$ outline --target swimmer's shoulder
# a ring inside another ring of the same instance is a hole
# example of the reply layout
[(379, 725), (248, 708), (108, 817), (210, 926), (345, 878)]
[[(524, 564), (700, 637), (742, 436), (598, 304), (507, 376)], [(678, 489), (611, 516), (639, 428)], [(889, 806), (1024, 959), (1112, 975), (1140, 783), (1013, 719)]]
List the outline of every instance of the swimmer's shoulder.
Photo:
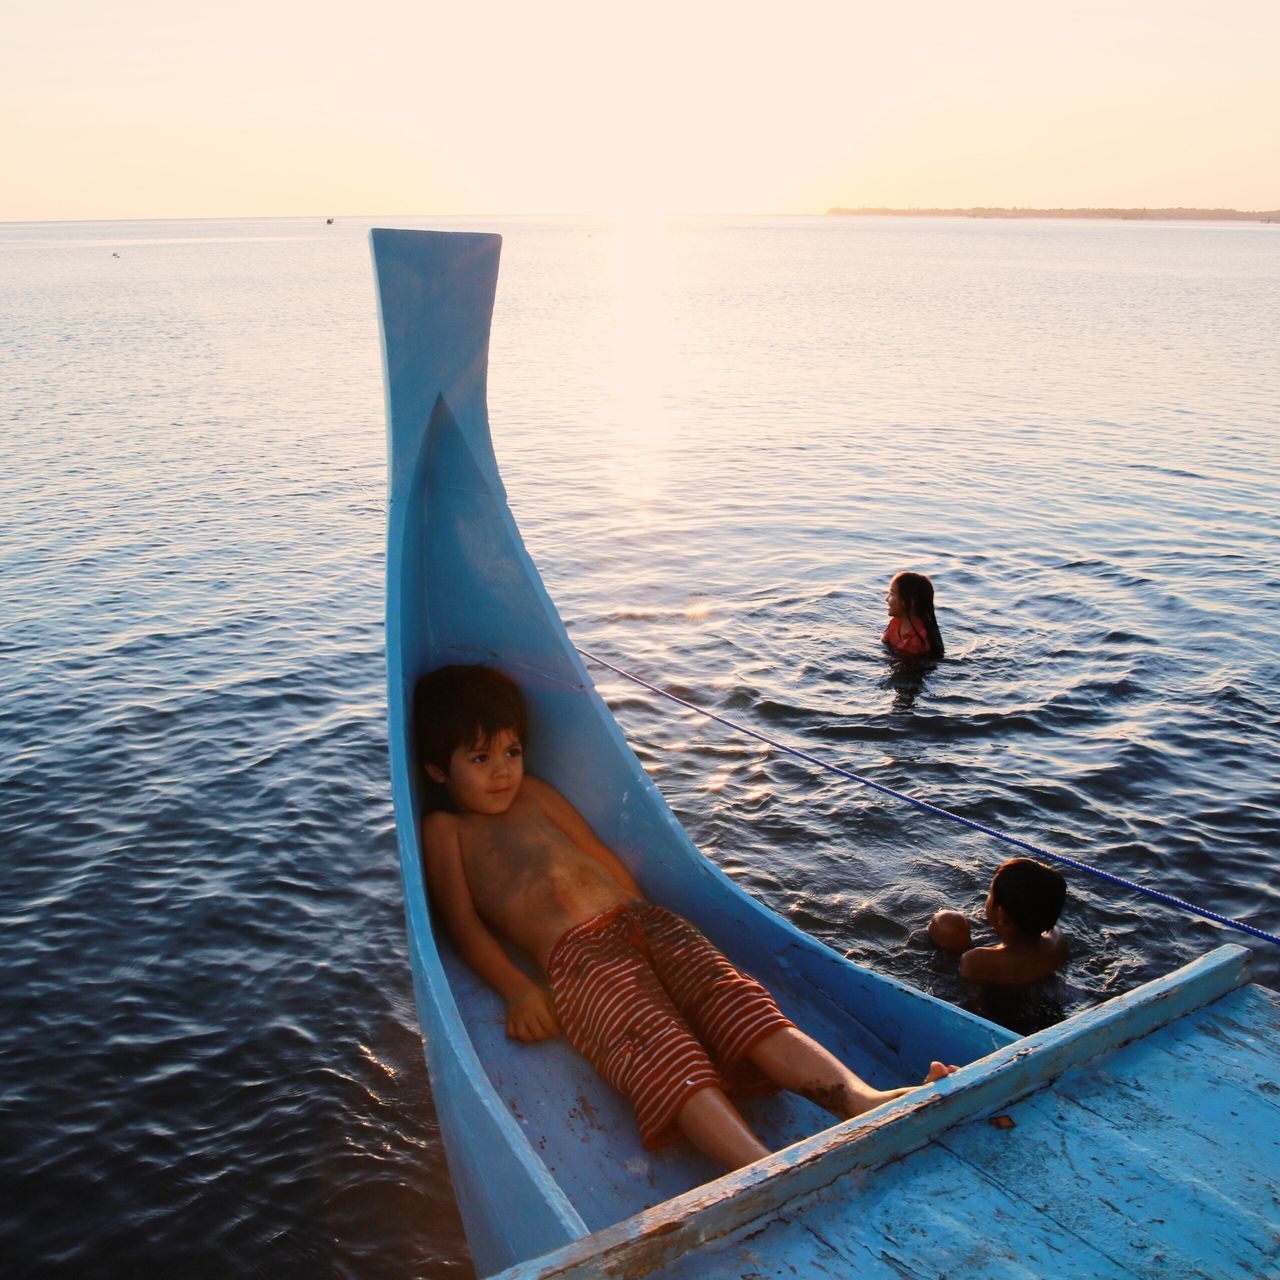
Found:
[(1009, 953), (1001, 946), (971, 948), (961, 955), (959, 963), (959, 973), (962, 978), (983, 982), (1009, 982), (1011, 969)]
[(1061, 931), (1055, 928), (1043, 941), (1042, 945), (1032, 956), (1004, 946), (974, 948), (961, 955), (959, 966), (959, 976), (973, 981), (1017, 985), (1041, 980), (1054, 974), (1068, 959), (1067, 941)]

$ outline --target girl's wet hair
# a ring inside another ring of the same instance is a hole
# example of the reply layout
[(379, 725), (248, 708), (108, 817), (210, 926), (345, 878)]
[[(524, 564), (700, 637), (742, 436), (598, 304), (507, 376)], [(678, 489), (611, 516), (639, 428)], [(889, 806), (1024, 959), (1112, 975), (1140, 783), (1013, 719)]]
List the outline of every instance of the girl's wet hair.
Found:
[(479, 664), (444, 666), (421, 677), (415, 686), (413, 711), (414, 733), (420, 765), (432, 765), (447, 772), (454, 751), (459, 747), (468, 748), (486, 743), (503, 730), (511, 730), (523, 746), (527, 738), (527, 711), (522, 693), (514, 681), (496, 669)]
[(923, 625), (930, 649), (929, 657), (940, 660), (944, 655), (944, 646), (934, 611), (934, 591), (932, 581), (926, 576), (915, 572), (906, 571), (896, 574), (891, 583), (911, 615)]

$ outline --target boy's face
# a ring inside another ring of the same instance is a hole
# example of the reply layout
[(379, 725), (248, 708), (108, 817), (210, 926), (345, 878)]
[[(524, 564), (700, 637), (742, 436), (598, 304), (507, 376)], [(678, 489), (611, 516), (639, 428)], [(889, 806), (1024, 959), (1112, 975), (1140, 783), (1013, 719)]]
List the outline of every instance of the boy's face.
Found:
[(523, 748), (513, 730), (501, 730), (485, 743), (456, 748), (452, 754), (447, 772), (429, 764), (426, 771), (436, 781), (445, 785), (455, 806), (462, 812), (495, 816), (504, 813), (514, 801), (523, 778)]
[(994, 878), (984, 907), (984, 915), (987, 922), (994, 931), (1003, 939), (1007, 941), (1010, 937), (1021, 933), (1006, 909), (995, 899)]

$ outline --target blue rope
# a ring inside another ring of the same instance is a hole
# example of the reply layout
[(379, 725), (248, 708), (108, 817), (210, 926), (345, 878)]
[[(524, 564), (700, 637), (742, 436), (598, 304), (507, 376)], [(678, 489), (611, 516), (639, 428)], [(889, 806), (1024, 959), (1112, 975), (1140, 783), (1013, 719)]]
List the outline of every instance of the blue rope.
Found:
[(704, 717), (746, 735), (817, 767), (961, 824), (998, 840), (1065, 865), (1098, 878), (1279, 946), (1280, 937), (1241, 921), (1224, 916), (1012, 836), (881, 784), (772, 738), (749, 727), (708, 711), (657, 686), (575, 645), (582, 656), (616, 674)]

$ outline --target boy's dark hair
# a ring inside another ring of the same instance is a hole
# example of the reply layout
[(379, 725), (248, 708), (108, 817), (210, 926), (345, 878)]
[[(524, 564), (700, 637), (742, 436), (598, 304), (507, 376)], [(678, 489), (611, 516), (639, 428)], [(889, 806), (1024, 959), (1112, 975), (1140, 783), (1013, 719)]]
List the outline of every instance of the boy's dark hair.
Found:
[(1030, 936), (1043, 934), (1054, 927), (1064, 904), (1067, 886), (1063, 876), (1048, 866), (1028, 858), (1013, 858), (1002, 864), (993, 877), (991, 890), (997, 904), (1003, 907), (1019, 930)]
[(447, 772), (454, 750), (461, 746), (468, 748), (488, 741), (501, 730), (512, 730), (523, 745), (527, 738), (527, 713), (522, 693), (514, 681), (495, 669), (478, 664), (445, 666), (422, 676), (415, 685), (413, 710), (414, 734), (420, 765), (431, 764)]

